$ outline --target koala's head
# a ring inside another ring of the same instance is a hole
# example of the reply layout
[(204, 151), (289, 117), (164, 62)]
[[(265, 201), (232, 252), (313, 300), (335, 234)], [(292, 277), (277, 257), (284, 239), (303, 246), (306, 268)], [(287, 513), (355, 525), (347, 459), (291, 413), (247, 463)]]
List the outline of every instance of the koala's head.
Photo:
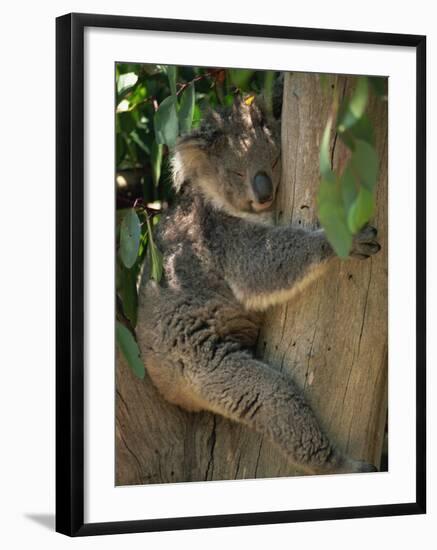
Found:
[(263, 111), (255, 101), (247, 105), (243, 100), (237, 99), (231, 109), (211, 112), (206, 116), (199, 129), (179, 139), (172, 159), (174, 184), (177, 191), (186, 185), (200, 191), (211, 204), (234, 215), (260, 214), (269, 211), (273, 205), (280, 176), (280, 156), (278, 123), (274, 120), (268, 120)]

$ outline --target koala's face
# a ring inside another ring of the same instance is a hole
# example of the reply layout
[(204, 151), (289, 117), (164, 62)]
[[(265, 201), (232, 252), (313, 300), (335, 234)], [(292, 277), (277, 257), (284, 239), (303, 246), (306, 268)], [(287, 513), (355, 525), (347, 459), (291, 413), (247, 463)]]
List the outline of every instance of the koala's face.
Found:
[(268, 121), (258, 106), (254, 104), (247, 105), (239, 99), (229, 111), (222, 113), (214, 112), (209, 115), (199, 130), (181, 139), (177, 145), (173, 161), (175, 185), (179, 187), (186, 183), (197, 187), (215, 206), (235, 215), (264, 213), (272, 208), (280, 176), (280, 153), (277, 123)]

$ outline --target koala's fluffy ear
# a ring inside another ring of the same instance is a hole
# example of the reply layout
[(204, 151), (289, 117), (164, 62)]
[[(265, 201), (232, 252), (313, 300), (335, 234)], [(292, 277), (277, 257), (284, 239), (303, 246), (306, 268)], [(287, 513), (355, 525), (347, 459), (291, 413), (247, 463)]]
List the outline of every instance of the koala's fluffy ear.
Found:
[(232, 110), (233, 116), (239, 118), (246, 127), (257, 126), (263, 127), (269, 125), (271, 117), (268, 115), (268, 111), (265, 99), (262, 95), (255, 96), (252, 94), (245, 98), (238, 96), (235, 98)]
[(266, 98), (262, 95), (257, 95), (254, 99), (251, 105), (252, 118), (254, 122), (262, 126), (269, 125), (272, 123), (273, 115), (268, 107)]
[(206, 154), (207, 143), (200, 135), (192, 134), (183, 137), (178, 140), (171, 160), (173, 180), (173, 185), (177, 193), (181, 189), (184, 183), (192, 181), (196, 179), (198, 175), (205, 171), (207, 164), (207, 152)]

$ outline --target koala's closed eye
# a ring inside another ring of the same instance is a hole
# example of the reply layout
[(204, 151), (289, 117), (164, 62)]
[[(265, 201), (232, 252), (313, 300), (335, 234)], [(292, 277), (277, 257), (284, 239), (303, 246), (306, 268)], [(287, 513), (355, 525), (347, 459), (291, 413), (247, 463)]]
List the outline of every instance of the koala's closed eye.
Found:
[(232, 170), (228, 170), (229, 173), (233, 175), (235, 175), (241, 178), (244, 178), (244, 173), (238, 171)]

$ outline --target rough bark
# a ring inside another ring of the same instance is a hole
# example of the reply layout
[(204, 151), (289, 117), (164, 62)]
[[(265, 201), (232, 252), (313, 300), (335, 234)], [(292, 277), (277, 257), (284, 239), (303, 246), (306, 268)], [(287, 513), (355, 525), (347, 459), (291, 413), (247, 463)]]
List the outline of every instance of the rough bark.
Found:
[[(377, 190), (377, 211), (373, 222), (378, 228), (382, 252), (367, 261), (335, 260), (326, 273), (302, 294), (282, 307), (272, 308), (268, 313), (260, 335), (258, 352), (276, 368), (287, 370), (301, 387), (323, 426), (334, 442), (355, 458), (364, 459), (379, 467), (387, 409), (387, 104), (371, 96), (368, 113), (375, 127), (377, 149), (380, 159), (380, 172)], [(188, 413), (163, 401), (147, 377), (143, 382), (136, 379), (122, 359), (118, 356), (116, 374), (116, 485), (273, 477), (300, 474), (270, 442), (242, 426), (210, 413)], [(285, 79), (282, 121), (282, 181), (277, 202), (278, 222), (313, 227), (317, 224), (315, 198), (319, 181), (318, 158), (321, 138), (331, 104), (331, 95), (322, 90), (317, 75), (288, 74)], [(332, 140), (332, 156), (334, 168), (341, 167), (346, 157), (346, 151), (334, 134)], [(342, 94), (350, 92), (356, 82), (352, 77), (331, 77), (330, 84), (336, 82)]]

